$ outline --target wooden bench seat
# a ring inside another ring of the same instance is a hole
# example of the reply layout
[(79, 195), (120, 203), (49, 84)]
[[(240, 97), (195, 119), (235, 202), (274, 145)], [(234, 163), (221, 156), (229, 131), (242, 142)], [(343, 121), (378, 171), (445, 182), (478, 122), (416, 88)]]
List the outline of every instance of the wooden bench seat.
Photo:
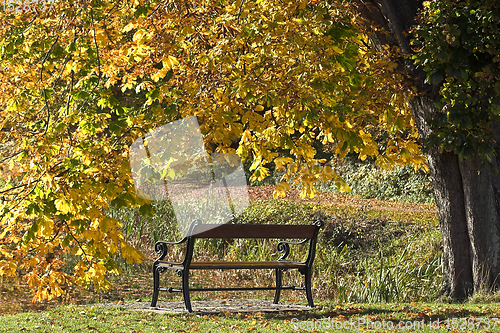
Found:
[[(297, 268), (295, 269), (304, 268), (308, 266), (304, 263), (289, 261), (260, 261), (238, 262), (216, 261), (212, 262), (193, 262), (189, 264), (189, 269), (253, 269), (276, 269), (274, 268), (290, 269)], [(173, 267), (172, 265), (160, 263), (158, 266), (161, 267), (163, 266), (169, 268)], [(179, 269), (183, 269), (183, 265), (179, 265)]]
[[(151, 307), (156, 308), (159, 291), (182, 292), (186, 310), (192, 313), (189, 291), (257, 290), (275, 290), (274, 304), (278, 304), (281, 290), (305, 290), (309, 306), (314, 307), (311, 288), (311, 280), (312, 264), (314, 259), (318, 232), (323, 223), (319, 222), (311, 225), (262, 225), (228, 224), (215, 225), (209, 224), (203, 224), (199, 221), (193, 221), (185, 237), (180, 241), (176, 242), (158, 241), (155, 245), (155, 251), (160, 255), (153, 265), (153, 294)], [(281, 239), (277, 245), (277, 251), (281, 253), (281, 257), (277, 260), (269, 261), (193, 261), (193, 255), (194, 243), (197, 238), (217, 238), (228, 239), (243, 238), (252, 239), (269, 238)], [(242, 288), (235, 287), (221, 288), (189, 288), (189, 270), (213, 270), (216, 269), (274, 269), (276, 273), (276, 287), (264, 287)], [(159, 273), (173, 268), (182, 279), (182, 289), (168, 288), (160, 288)], [(296, 269), (305, 276), (304, 280), (305, 284), (303, 287), (287, 286), (281, 286), (283, 272), (290, 269)], [(290, 245), (299, 245), (309, 242), (308, 255), (303, 262), (290, 261), (286, 259), (290, 250)], [(168, 247), (178, 245), (186, 242), (185, 256), (182, 262), (169, 262), (164, 260)], [(288, 241), (284, 239), (299, 239), (302, 241)]]

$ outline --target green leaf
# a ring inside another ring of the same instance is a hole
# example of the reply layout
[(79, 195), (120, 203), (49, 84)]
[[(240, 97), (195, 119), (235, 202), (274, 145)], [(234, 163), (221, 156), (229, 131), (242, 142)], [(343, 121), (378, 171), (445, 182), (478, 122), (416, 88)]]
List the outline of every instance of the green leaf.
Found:
[(155, 211), (152, 205), (148, 203), (143, 205), (142, 205), (139, 210), (140, 215), (144, 216), (153, 217), (155, 212)]
[(431, 84), (435, 85), (439, 85), (442, 82), (443, 78), (443, 74), (439, 73), (435, 73), (431, 75), (430, 80)]
[(72, 239), (72, 236), (68, 234), (69, 235), (66, 235), (61, 245), (64, 247), (68, 247), (69, 246)]
[(72, 97), (76, 100), (83, 100), (89, 97), (90, 95), (91, 94), (86, 91), (76, 91), (72, 92)]
[(128, 193), (123, 193), (119, 195), (114, 199), (113, 199), (110, 203), (111, 206), (117, 208), (122, 208), (131, 206), (135, 201), (135, 199)]
[(146, 5), (145, 6), (141, 6), (137, 7), (137, 8), (135, 12), (135, 17), (138, 18), (141, 16), (147, 16), (148, 13), (150, 9), (150, 7)]
[(23, 244), (25, 245), (29, 243), (30, 241), (35, 239), (35, 235), (39, 228), (39, 224), (38, 219), (35, 219), (30, 227), (25, 233), (23, 236), (22, 241)]

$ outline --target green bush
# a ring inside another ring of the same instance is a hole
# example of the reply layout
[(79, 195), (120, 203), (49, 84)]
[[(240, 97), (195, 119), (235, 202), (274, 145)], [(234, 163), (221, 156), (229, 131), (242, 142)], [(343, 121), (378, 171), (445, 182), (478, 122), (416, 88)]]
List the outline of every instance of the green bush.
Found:
[[(383, 169), (369, 163), (352, 162), (342, 164), (336, 168), (337, 173), (345, 180), (352, 190), (349, 194), (359, 195), (365, 198), (372, 198), (386, 200), (405, 201), (419, 203), (434, 203), (433, 189), (429, 174), (422, 170), (415, 171), (412, 166), (397, 167), (393, 169)], [(338, 191), (333, 182), (331, 182), (320, 187), (332, 191)]]

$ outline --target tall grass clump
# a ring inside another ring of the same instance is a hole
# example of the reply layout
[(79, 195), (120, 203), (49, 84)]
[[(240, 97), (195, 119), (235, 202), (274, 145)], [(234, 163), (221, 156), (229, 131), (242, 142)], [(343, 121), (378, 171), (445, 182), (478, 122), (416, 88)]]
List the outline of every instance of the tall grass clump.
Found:
[(401, 253), (393, 254), (387, 254), (380, 250), (379, 256), (372, 258), (368, 257), (357, 259), (355, 253), (346, 246), (333, 251), (320, 250), (319, 257), (315, 265), (315, 285), (316, 297), (331, 300), (337, 303), (354, 302), (368, 303), (385, 302), (403, 302), (408, 300), (417, 301), (431, 301), (437, 296), (441, 285), (443, 274), (443, 266), (441, 253), (432, 253), (423, 258), (411, 248), (413, 244), (409, 244)]
[(437, 295), (441, 284), (440, 281), (443, 275), (443, 270), (442, 257), (437, 253), (431, 253), (427, 258), (420, 258), (416, 252), (412, 250), (413, 243), (409, 243), (400, 254), (392, 255), (385, 255), (381, 249), (379, 252), (378, 260), (370, 261), (366, 258), (362, 260), (360, 269), (355, 275), (352, 282), (351, 292), (345, 301), (364, 302), (370, 303), (379, 302), (399, 302), (407, 300), (424, 300), (429, 301), (433, 296)]
[(353, 225), (337, 225), (332, 232), (326, 227), (322, 234), (322, 238), (315, 263), (315, 276), (317, 295), (338, 302), (398, 302), (410, 299), (414, 301), (429, 301), (437, 296), (443, 279), (443, 265), (439, 237), (439, 231), (435, 229), (429, 230), (415, 226), (400, 231), (403, 224), (387, 227), (392, 230), (387, 233), (384, 227), (375, 224), (370, 226), (363, 217), (359, 216), (350, 221), (364, 226), (362, 232)]
[(130, 241), (135, 247), (140, 249), (154, 246), (155, 242), (161, 239), (166, 239), (170, 240), (179, 238), (179, 232), (172, 206), (169, 201), (153, 201), (152, 204), (154, 211), (153, 217), (148, 216), (144, 216), (139, 213), (138, 209), (124, 208), (117, 209), (113, 208), (109, 209), (107, 213), (110, 217), (118, 219), (122, 222), (122, 230), (126, 239)]

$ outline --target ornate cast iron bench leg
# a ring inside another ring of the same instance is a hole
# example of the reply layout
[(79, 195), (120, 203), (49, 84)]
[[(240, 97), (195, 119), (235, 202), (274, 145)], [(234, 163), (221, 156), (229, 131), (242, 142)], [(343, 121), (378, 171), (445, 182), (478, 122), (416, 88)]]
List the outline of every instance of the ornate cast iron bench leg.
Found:
[(188, 280), (189, 274), (189, 270), (187, 269), (183, 269), (182, 272), (182, 291), (186, 310), (191, 313), (193, 311), (192, 310), (189, 293), (189, 284)]
[(312, 295), (311, 284), (311, 277), (312, 273), (311, 271), (311, 267), (307, 267), (305, 271), (305, 284), (306, 294), (308, 302), (308, 304), (311, 308), (314, 307), (313, 299)]
[(152, 308), (156, 308), (157, 304), (158, 297), (159, 291), (159, 275), (158, 266), (154, 264), (153, 267), (153, 294), (151, 303), (150, 307)]
[(274, 270), (276, 271), (276, 290), (274, 299), (273, 304), (278, 304), (279, 302), (280, 295), (282, 282), (282, 278), (283, 270), (278, 268), (278, 269)]

